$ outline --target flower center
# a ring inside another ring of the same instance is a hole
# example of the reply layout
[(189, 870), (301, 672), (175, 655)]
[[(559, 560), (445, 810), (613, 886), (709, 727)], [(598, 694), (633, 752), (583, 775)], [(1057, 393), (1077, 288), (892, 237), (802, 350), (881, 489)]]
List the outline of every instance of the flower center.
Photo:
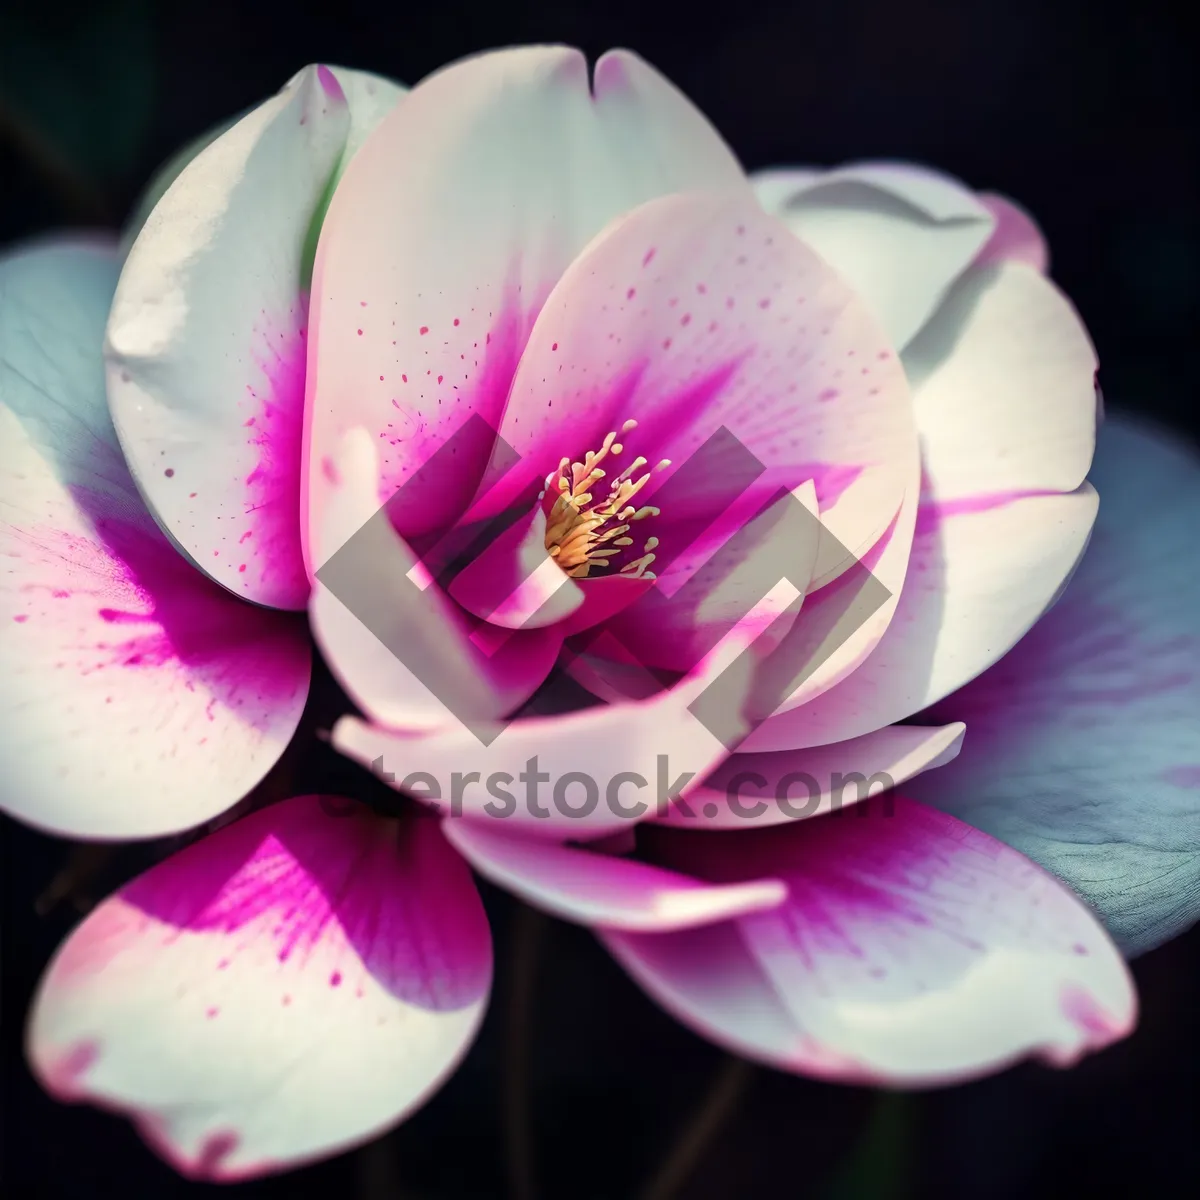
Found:
[[(610, 482), (606, 482), (606, 472), (599, 465), (611, 455), (615, 459), (624, 449), (615, 431), (607, 433), (599, 450), (586, 452), (581, 463), (562, 458), (556, 471), (547, 477), (544, 496), (557, 492), (547, 516), (545, 549), (565, 573), (572, 578), (586, 578), (592, 570), (611, 568), (613, 558), (627, 553), (635, 540), (628, 536), (632, 523), (659, 515), (660, 509), (651, 505), (637, 507), (630, 502), (650, 480), (654, 472), (670, 465), (668, 458), (639, 475), (648, 460), (639, 456)], [(655, 578), (648, 569), (655, 558), (656, 536), (644, 541), (641, 555), (619, 567), (619, 574), (631, 578)], [(636, 420), (626, 420), (619, 431), (625, 435), (637, 427)]]

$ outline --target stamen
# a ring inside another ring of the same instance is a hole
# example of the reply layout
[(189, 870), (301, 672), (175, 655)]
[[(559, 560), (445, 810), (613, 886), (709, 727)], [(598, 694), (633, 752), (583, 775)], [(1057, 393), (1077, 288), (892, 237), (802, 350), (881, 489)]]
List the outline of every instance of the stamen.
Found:
[[(639, 456), (610, 482), (600, 464), (610, 456), (620, 456), (625, 446), (617, 440), (618, 430), (607, 433), (598, 451), (587, 451), (580, 463), (563, 456), (556, 471), (546, 478), (546, 491), (557, 493), (547, 514), (546, 549), (559, 566), (572, 578), (586, 578), (591, 570), (610, 567), (612, 558), (622, 556), (635, 540), (626, 536), (632, 522), (659, 515), (660, 509), (651, 505), (636, 507), (629, 502), (649, 483), (654, 473), (672, 465), (665, 457), (634, 480), (633, 476), (647, 466), (648, 459)], [(642, 556), (618, 569), (622, 576), (654, 578), (646, 569), (654, 560), (658, 539), (651, 537), (644, 543)], [(628, 434), (637, 427), (636, 419), (623, 422), (619, 434)], [(599, 500), (597, 486), (606, 481), (599, 491), (608, 490)]]

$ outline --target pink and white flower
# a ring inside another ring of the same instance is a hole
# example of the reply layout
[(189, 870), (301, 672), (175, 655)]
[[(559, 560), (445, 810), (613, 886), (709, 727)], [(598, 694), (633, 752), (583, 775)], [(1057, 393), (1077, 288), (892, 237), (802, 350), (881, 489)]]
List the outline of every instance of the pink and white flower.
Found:
[[(1136, 1004), (1123, 956), (1170, 937), (1196, 918), (1199, 644), (1191, 627), (1200, 569), (1185, 551), (1200, 497), (1196, 459), (1157, 435), (1110, 421), (1097, 448), (1096, 356), (1076, 312), (1047, 278), (1042, 235), (1019, 208), (933, 172), (885, 163), (747, 176), (701, 113), (636, 55), (614, 51), (589, 68), (578, 52), (542, 46), (488, 54), (447, 67), (411, 90), (344, 69), (311, 68), (200, 151), (160, 198), (127, 254), (77, 241), (27, 248), (0, 262), (4, 584), (6, 810), (45, 829), (87, 837), (139, 837), (192, 828), (239, 801), (274, 763), (296, 728), (308, 684), (307, 608), (320, 651), (361, 713), (336, 722), (333, 745), (423, 800), (395, 818), (297, 797), (252, 813), (167, 859), (98, 907), (65, 944), (45, 977), (29, 1030), (34, 1068), (56, 1094), (117, 1107), (185, 1174), (226, 1180), (295, 1164), (372, 1137), (426, 1099), (469, 1047), (488, 1000), (490, 935), (467, 865), (544, 910), (589, 925), (652, 996), (713, 1040), (773, 1065), (823, 1078), (917, 1085), (964, 1079), (1032, 1054), (1061, 1066), (1129, 1032)], [(832, 784), (800, 819), (776, 803), (745, 817), (733, 778), (832, 780), (835, 773), (887, 774), (905, 794), (840, 815)], [(582, 818), (549, 801), (564, 778), (656, 780), (663, 758), (684, 782), (667, 810), (598, 804)], [(686, 489), (686, 462), (723, 429), (764, 468), (731, 511), (721, 496), (729, 461)], [(501, 513), (516, 520), (444, 588), (424, 565), (426, 545)], [(370, 629), (327, 584), (323, 569), (362, 528), (371, 529)], [(796, 505), (815, 518), (785, 545), (805, 569), (800, 588), (752, 595)], [(535, 757), (542, 781), (499, 822), (482, 778), (519, 779)], [(742, 738), (735, 749), (693, 713), (715, 679)], [(887, 596), (844, 630), (837, 618), (865, 585), (860, 559)], [(457, 437), (453, 467), (429, 468)]]

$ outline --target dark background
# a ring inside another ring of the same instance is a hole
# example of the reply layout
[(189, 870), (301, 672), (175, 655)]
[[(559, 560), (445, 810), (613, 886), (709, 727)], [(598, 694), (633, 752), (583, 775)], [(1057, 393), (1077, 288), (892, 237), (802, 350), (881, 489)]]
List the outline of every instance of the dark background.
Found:
[[(1180, 4), (1127, 0), (846, 0), (836, 3), (653, 4), (645, 0), (511, 0), (306, 6), (278, 1), (180, 4), (101, 0), (88, 3), (0, 1), (0, 243), (71, 225), (119, 225), (154, 168), (184, 141), (269, 94), (309, 60), (369, 68), (409, 83), (461, 54), (513, 42), (568, 41), (595, 55), (616, 44), (634, 48), (663, 70), (708, 114), (748, 167), (892, 156), (930, 162), (979, 187), (1014, 195), (1037, 215), (1051, 242), (1053, 274), (1079, 307), (1099, 349), (1106, 403), (1155, 416), (1182, 433), (1200, 434), (1193, 382), (1197, 299), (1197, 160), (1192, 122), (1194, 55)], [(680, 1200), (908, 1198), (1167, 1194), (1198, 1173), (1200, 938), (1195, 931), (1135, 963), (1144, 1012), (1134, 1037), (1066, 1073), (1027, 1064), (980, 1083), (920, 1094), (886, 1095), (755, 1071), (707, 1142)], [(414, 1200), (507, 1196), (522, 1118), (532, 1131), (539, 1197), (552, 1200), (634, 1197), (667, 1155), (724, 1058), (650, 1005), (582, 930), (530, 919), (498, 892), (485, 891), (496, 930), (497, 994), (481, 1038), (455, 1079), (416, 1117), (372, 1147), (287, 1176), (234, 1188), (245, 1197), (344, 1196)], [(122, 1121), (89, 1110), (56, 1106), (37, 1089), (20, 1059), (21, 1020), (39, 972), (84, 905), (151, 861), (155, 848), (134, 848), (102, 863), (75, 861), (76, 896), (55, 903), (45, 894), (71, 847), (3, 821), (0, 878), (3, 889), (3, 1187), (6, 1197), (183, 1196), (203, 1191), (160, 1166)], [(513, 1014), (522, 1012), (531, 1037), (527, 1074), (514, 1051)], [(512, 1000), (537, 945), (532, 1004)]]

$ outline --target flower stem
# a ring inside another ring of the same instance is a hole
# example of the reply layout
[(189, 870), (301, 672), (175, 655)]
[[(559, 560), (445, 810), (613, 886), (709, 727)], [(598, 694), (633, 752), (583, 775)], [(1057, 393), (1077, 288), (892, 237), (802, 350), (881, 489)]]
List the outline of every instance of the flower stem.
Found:
[(639, 1200), (672, 1200), (698, 1167), (711, 1141), (719, 1132), (731, 1115), (745, 1092), (754, 1072), (753, 1066), (747, 1060), (734, 1056), (725, 1056), (719, 1066), (704, 1096), (686, 1123), (671, 1150), (639, 1193)]
[(537, 1192), (533, 1147), (530, 1068), (534, 1005), (538, 961), (548, 922), (543, 913), (520, 903), (514, 913), (511, 937), (511, 952), (508, 987), (503, 1106), (509, 1190), (513, 1200), (535, 1200)]

